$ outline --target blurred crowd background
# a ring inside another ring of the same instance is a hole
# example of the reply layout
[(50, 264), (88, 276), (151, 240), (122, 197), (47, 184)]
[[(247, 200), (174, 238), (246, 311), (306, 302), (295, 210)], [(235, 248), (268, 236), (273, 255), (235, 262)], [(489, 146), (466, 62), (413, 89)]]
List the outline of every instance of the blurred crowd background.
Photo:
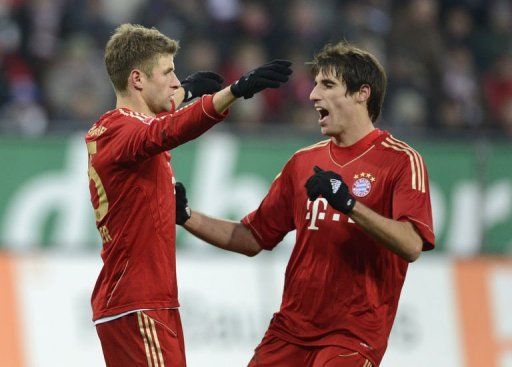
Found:
[(389, 86), (380, 126), (387, 129), (451, 135), (482, 133), (512, 138), (512, 2), (508, 0), (418, 0), (402, 1), (380, 0), (329, 0), (317, 1), (295, 0), (4, 0), (0, 2), (0, 134), (26, 136), (61, 134), (87, 129), (100, 115), (114, 106), (114, 96), (103, 64), (103, 47), (116, 26), (125, 21), (155, 27), (180, 42), (182, 47), (175, 61), (178, 75), (182, 79), (189, 73), (199, 70), (219, 71), (229, 83), (246, 71), (270, 59), (285, 58), (293, 60), (295, 73), (291, 82), (281, 89), (264, 93), (233, 109), (230, 119), (232, 125), (243, 130), (257, 130), (269, 126), (293, 126), (299, 131), (317, 131), (317, 116), (308, 98), (313, 83), (306, 63), (326, 43), (345, 39), (376, 54), (388, 72)]

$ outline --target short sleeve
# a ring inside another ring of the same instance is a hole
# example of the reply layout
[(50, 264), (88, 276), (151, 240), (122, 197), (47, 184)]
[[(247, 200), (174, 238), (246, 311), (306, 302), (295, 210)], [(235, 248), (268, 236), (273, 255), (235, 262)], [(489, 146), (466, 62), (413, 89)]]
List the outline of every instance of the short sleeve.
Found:
[(262, 248), (268, 250), (272, 250), (284, 237), (289, 232), (295, 229), (293, 213), (294, 214), (292, 176), (292, 163), (289, 161), (282, 171), (277, 176), (273, 182), (267, 194), (257, 209), (242, 219), (242, 223), (250, 230)]
[(400, 165), (393, 193), (393, 208), (392, 213), (393, 219), (401, 221), (408, 221), (412, 223), (422, 238), (424, 243), (423, 250), (425, 251), (433, 249), (435, 245), (435, 236), (433, 232), (431, 204), (428, 175), (427, 169), (422, 158), (417, 152), (413, 151)]

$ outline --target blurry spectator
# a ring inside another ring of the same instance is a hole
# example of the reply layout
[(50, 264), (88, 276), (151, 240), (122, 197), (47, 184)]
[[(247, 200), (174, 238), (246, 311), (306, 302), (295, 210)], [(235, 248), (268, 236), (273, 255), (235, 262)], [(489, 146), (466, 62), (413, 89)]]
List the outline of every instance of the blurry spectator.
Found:
[[(227, 62), (224, 66), (221, 73), (225, 78), (226, 86), (236, 80), (238, 75), (244, 70), (250, 70), (265, 62), (267, 56), (263, 45), (259, 43), (253, 43), (248, 40), (243, 40), (238, 43), (230, 57), (226, 60)], [(264, 92), (256, 95), (245, 103), (241, 104), (233, 105), (229, 119), (238, 123), (244, 128), (251, 129), (257, 128), (258, 123), (263, 122), (265, 111), (265, 105)]]
[[(444, 96), (448, 97), (448, 100), (458, 105), (460, 119), (457, 123), (454, 119), (441, 119), (444, 126), (451, 128), (458, 128), (475, 127), (481, 124), (483, 118), (480, 97), (480, 89), (477, 84), (475, 71), (472, 54), (469, 49), (462, 46), (448, 50), (445, 59), (445, 66), (443, 70), (443, 88)], [(443, 97), (443, 104), (448, 103)]]
[(39, 91), (31, 68), (19, 54), (19, 50), (21, 42), (21, 33), (19, 27), (7, 17), (8, 13), (5, 7), (0, 17), (0, 121), (0, 132), (4, 134), (27, 136), (38, 136), (46, 133), (48, 123), (45, 110), (38, 104)]
[(64, 0), (29, 0), (20, 3), (20, 6), (16, 7), (13, 15), (22, 30), (22, 55), (27, 58), (38, 82), (40, 81), (46, 71), (49, 62), (55, 57), (60, 45), (59, 35), (62, 17)]
[(112, 89), (108, 81), (101, 54), (98, 50), (93, 47), (94, 43), (91, 38), (83, 36), (77, 36), (72, 38), (64, 45), (64, 49), (59, 59), (51, 66), (46, 75), (44, 87), (47, 94), (50, 115), (55, 123), (54, 129), (65, 129), (68, 124), (75, 123), (74, 129), (85, 129), (90, 125), (90, 121), (93, 121), (101, 115), (102, 111), (107, 110), (114, 106)]
[[(94, 40), (96, 48), (101, 49), (106, 43), (112, 32), (115, 27), (115, 23), (110, 20), (108, 16), (109, 12), (106, 10), (105, 1), (99, 0), (67, 0), (65, 3), (64, 15), (61, 30), (64, 39), (71, 37), (78, 33), (86, 34)], [(128, 8), (128, 6), (120, 8)]]
[(490, 72), (485, 76), (484, 85), (485, 97), (488, 102), (489, 110), (491, 118), (497, 122), (498, 127), (504, 130), (512, 137), (511, 113), (512, 97), (512, 51), (511, 53), (507, 53), (498, 58)]
[[(512, 2), (508, 0), (402, 0), (324, 0), (320, 2), (297, 0), (14, 0), (0, 2), (0, 116), (25, 116), (37, 110), (50, 117), (49, 131), (69, 131), (81, 128), (80, 123), (62, 123), (62, 119), (78, 117), (86, 121), (105, 106), (111, 105), (113, 97), (109, 86), (103, 85), (93, 75), (104, 72), (100, 55), (105, 41), (119, 22), (128, 21), (156, 27), (182, 42), (184, 55), (178, 59), (177, 67), (185, 75), (196, 70), (216, 70), (224, 73), (228, 83), (238, 72), (268, 59), (291, 58), (295, 61), (293, 78), (285, 88), (266, 92), (234, 110), (230, 118), (245, 128), (244, 122), (260, 122), (252, 128), (270, 123), (293, 123), (305, 129), (315, 131), (311, 124), (317, 117), (307, 97), (310, 79), (304, 64), (324, 43), (346, 39), (377, 55), (388, 71), (388, 95), (382, 114), (383, 124), (390, 128), (446, 129), (457, 130), (477, 127), (492, 126), (507, 130), (509, 118), (508, 97), (496, 92), (496, 86), (508, 85), (503, 70), (509, 63), (505, 61), (496, 61), (503, 53), (512, 52)], [(22, 65), (26, 72), (23, 78), (13, 78), (13, 60)], [(27, 133), (7, 123), (0, 122), (3, 131)]]
[(283, 43), (292, 42), (296, 45), (300, 45), (304, 55), (312, 55), (319, 50), (322, 45), (328, 40), (329, 36), (328, 30), (334, 15), (329, 5), (331, 1), (326, 1), (320, 6), (314, 2), (303, 0), (291, 0), (288, 5), (288, 11), (284, 20), (286, 26)]
[(445, 40), (449, 46), (464, 46), (471, 48), (475, 46), (472, 38), (474, 30), (474, 19), (468, 8), (460, 5), (447, 10), (445, 29)]
[(503, 130), (507, 135), (508, 137), (512, 138), (512, 98), (508, 98), (503, 106), (501, 110), (500, 117), (501, 126)]
[(485, 27), (481, 27), (477, 33), (477, 43), (475, 51), (475, 55), (481, 70), (487, 70), (492, 64), (495, 59), (505, 51), (512, 51), (512, 2), (509, 0), (494, 0), (487, 2), (486, 10), (487, 18)]
[(37, 103), (36, 96), (36, 84), (28, 76), (16, 81), (12, 91), (12, 95), (9, 102), (0, 110), (0, 117), (4, 122), (1, 126), (0, 130), (4, 133), (10, 135), (24, 136), (33, 137), (40, 136), (46, 133), (48, 126), (48, 121), (46, 111)]
[(425, 129), (428, 123), (428, 111), (429, 107), (425, 95), (428, 89), (428, 75), (424, 74), (416, 61), (398, 53), (392, 56), (388, 62), (388, 96), (383, 109), (383, 116), (387, 127), (402, 128), (408, 129), (412, 128), (421, 129)]
[(232, 24), (235, 18), (239, 15), (240, 9), (240, 4), (238, 0), (207, 0), (207, 7), (210, 14), (215, 22), (219, 24)]
[[(425, 106), (427, 113), (421, 124), (433, 124), (438, 117), (435, 113), (441, 91), (442, 62), (443, 62), (444, 47), (440, 30), (438, 8), (438, 2), (434, 0), (410, 0), (405, 7), (396, 9), (392, 25), (388, 55), (394, 58), (397, 65), (390, 65), (390, 72), (388, 76), (390, 81), (390, 95), (395, 92), (403, 98), (405, 91), (396, 88), (402, 88), (401, 84), (407, 88), (414, 87), (418, 93), (413, 98), (408, 99), (409, 103), (421, 99), (425, 101), (417, 101), (416, 106)], [(400, 75), (401, 80), (397, 82), (395, 72), (405, 65), (407, 72)], [(390, 103), (396, 103), (395, 98), (390, 98)], [(391, 116), (391, 120), (395, 120), (395, 116)], [(416, 122), (420, 122), (418, 118)]]
[(388, 35), (391, 25), (390, 9), (387, 0), (362, 0), (354, 1), (340, 2), (341, 6), (339, 13), (342, 21), (335, 24), (345, 36), (347, 38), (354, 41), (359, 41), (363, 35), (385, 38)]
[(285, 123), (292, 123), (302, 130), (318, 133), (318, 122), (319, 117), (317, 112), (314, 108), (309, 98), (310, 93), (314, 86), (312, 77), (310, 73), (310, 67), (305, 63), (311, 61), (304, 58), (299, 48), (294, 48), (287, 56), (293, 63), (294, 72), (293, 77), (286, 86), (287, 94), (284, 101), (285, 105), (280, 115), (279, 120)]
[(179, 51), (184, 53), (175, 62), (176, 69), (179, 71), (178, 77), (185, 76), (199, 70), (219, 70), (221, 61), (219, 51), (215, 44), (210, 40), (206, 38), (201, 39), (188, 40), (185, 46)]

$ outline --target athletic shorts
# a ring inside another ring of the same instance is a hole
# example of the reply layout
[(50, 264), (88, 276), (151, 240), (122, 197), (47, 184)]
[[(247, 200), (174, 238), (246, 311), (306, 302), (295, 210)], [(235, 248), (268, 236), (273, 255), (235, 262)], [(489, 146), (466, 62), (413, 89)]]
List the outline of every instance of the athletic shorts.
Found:
[(107, 367), (125, 367), (129, 366), (160, 367), (186, 367), (184, 340), (179, 311), (175, 309), (138, 311), (110, 321), (95, 325), (100, 340)]
[(255, 354), (249, 363), (248, 367), (373, 367), (372, 363), (359, 353), (339, 346), (327, 346), (323, 347), (309, 346), (303, 346), (290, 343), (267, 333), (261, 342), (255, 350)]

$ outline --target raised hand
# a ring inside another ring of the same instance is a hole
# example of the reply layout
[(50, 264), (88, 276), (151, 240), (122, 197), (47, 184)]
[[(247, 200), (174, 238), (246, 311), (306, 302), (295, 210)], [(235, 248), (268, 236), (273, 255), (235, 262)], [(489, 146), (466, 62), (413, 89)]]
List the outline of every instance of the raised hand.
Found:
[(181, 85), (185, 92), (185, 97), (183, 101), (187, 102), (197, 97), (199, 97), (205, 94), (211, 94), (216, 92), (220, 90), (224, 81), (223, 77), (213, 72), (209, 71), (199, 71), (187, 76), (182, 82), (181, 80)]
[(292, 62), (287, 60), (274, 60), (245, 74), (229, 88), (235, 97), (243, 97), (246, 99), (253, 97), (253, 95), (267, 88), (278, 88), (282, 83), (287, 82), (292, 72), (291, 68)]

